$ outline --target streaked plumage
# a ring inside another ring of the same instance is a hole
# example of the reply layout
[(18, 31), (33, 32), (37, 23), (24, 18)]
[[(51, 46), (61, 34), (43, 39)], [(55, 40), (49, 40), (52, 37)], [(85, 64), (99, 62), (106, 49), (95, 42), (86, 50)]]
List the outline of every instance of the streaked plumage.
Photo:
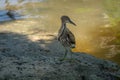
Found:
[(72, 49), (70, 48), (75, 48), (75, 38), (72, 32), (66, 27), (66, 23), (70, 23), (74, 25), (76, 25), (76, 24), (72, 22), (68, 16), (63, 16), (61, 17), (62, 25), (58, 33), (58, 41), (64, 46), (66, 51), (65, 54), (64, 58), (65, 58), (67, 53), (67, 49), (68, 47), (70, 51)]
[(75, 47), (75, 38), (71, 31), (65, 26), (62, 26), (60, 30), (59, 31), (58, 41), (60, 41), (60, 42), (64, 47), (68, 47), (73, 48)]

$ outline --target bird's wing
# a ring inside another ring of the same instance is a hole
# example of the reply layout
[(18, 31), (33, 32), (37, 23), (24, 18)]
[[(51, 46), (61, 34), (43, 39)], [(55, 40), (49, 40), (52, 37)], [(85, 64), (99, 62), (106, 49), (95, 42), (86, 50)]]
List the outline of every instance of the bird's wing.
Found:
[(72, 44), (75, 44), (75, 38), (73, 34), (70, 30), (67, 30), (67, 36), (69, 40)]

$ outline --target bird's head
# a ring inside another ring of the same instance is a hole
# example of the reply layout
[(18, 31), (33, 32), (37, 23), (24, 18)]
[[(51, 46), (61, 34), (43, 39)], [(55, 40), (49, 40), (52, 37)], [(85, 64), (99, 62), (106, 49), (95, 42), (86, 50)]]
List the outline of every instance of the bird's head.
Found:
[(76, 26), (76, 24), (72, 21), (71, 20), (68, 16), (63, 16), (61, 17), (62, 23), (70, 23)]

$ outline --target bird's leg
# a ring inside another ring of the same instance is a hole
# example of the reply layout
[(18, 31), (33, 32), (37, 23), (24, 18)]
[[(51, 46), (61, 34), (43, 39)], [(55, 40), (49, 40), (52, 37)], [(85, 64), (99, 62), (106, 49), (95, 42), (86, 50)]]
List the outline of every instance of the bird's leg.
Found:
[(72, 60), (72, 55), (73, 53), (70, 47), (69, 49), (70, 57)]
[(67, 48), (65, 48), (65, 53), (63, 59), (65, 59), (65, 57), (66, 57), (68, 52)]
[(73, 53), (71, 49), (72, 48), (69, 48), (70, 58), (70, 62), (74, 62), (75, 60), (73, 57)]
[(73, 53), (71, 49), (69, 49), (71, 58), (72, 60), (72, 55)]
[(64, 47), (65, 49), (65, 53), (62, 59), (59, 60), (61, 61), (65, 60), (65, 59), (67, 55), (68, 51), (66, 47)]

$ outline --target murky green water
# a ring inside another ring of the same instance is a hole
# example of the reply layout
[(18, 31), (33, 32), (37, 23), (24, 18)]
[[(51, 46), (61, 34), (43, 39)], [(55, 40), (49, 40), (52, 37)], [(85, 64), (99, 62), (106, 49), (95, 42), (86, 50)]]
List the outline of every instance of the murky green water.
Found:
[[(117, 31), (112, 27), (112, 30), (108, 30), (111, 29), (110, 23), (111, 25), (111, 21), (109, 17), (111, 13), (110, 11), (112, 6), (118, 2), (119, 4), (120, 2), (119, 0), (115, 0), (114, 4), (108, 0), (104, 1), (100, 0), (2, 0), (0, 5), (1, 7), (1, 11), (2, 11), (1, 15), (5, 13), (6, 11), (3, 10), (9, 10), (11, 9), (20, 14), (16, 16), (15, 15), (16, 19), (21, 19), (25, 20), (28, 19), (33, 21), (34, 19), (34, 22), (30, 22), (30, 26), (34, 28), (35, 29), (40, 29), (48, 31), (55, 33), (57, 33), (61, 25), (60, 17), (63, 15), (67, 15), (78, 25), (75, 27), (73, 26), (68, 24), (69, 29), (73, 32), (76, 38), (76, 44), (77, 42), (76, 48), (72, 51), (79, 52), (86, 52), (101, 58), (109, 59), (118, 63), (120, 63), (120, 44), (115, 44), (113, 41), (112, 44), (107, 44), (110, 42), (114, 40), (116, 35), (113, 34)], [(7, 18), (5, 15), (3, 16), (1, 16), (0, 19), (2, 21), (10, 20), (8, 16)], [(117, 11), (119, 12), (120, 10), (116, 10), (113, 9), (114, 11), (114, 15), (118, 16)], [(120, 6), (115, 6), (115, 9), (117, 8), (116, 7), (120, 8), (118, 7)], [(113, 17), (112, 19), (116, 19), (115, 20), (117, 19)], [(111, 33), (112, 31), (113, 30), (114, 33)], [(5, 20), (2, 19), (6, 18)], [(117, 20), (119, 21), (118, 17)], [(25, 22), (24, 25), (26, 25)], [(113, 23), (116, 24), (118, 23)], [(117, 35), (119, 32), (118, 30), (118, 32)]]

